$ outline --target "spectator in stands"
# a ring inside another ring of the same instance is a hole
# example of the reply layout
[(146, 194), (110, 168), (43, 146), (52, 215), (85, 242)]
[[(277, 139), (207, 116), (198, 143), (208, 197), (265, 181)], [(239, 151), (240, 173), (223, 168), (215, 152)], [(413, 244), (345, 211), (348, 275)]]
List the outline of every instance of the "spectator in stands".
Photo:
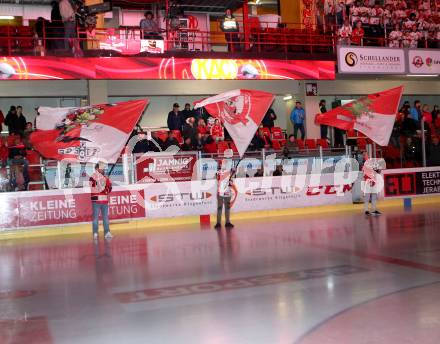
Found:
[(3, 124), (5, 120), (4, 116), (2, 111), (0, 109), (0, 132), (4, 131), (3, 130)]
[(192, 140), (194, 140), (198, 129), (195, 124), (195, 119), (194, 117), (190, 117), (185, 121), (187, 122), (183, 125), (182, 134), (184, 138), (184, 139), (189, 138)]
[(273, 172), (273, 176), (282, 176), (283, 174), (283, 169), (282, 165), (277, 165), (275, 171)]
[(389, 40), (388, 44), (390, 48), (400, 48), (401, 42), (403, 38), (403, 34), (400, 28), (399, 24), (396, 24), (393, 31), (390, 32), (388, 39)]
[(152, 39), (159, 40), (163, 39), (161, 35), (160, 34), (159, 35), (160, 31), (158, 24), (154, 19), (153, 13), (151, 11), (147, 11), (144, 15), (145, 18), (140, 21), (140, 27), (143, 39)]
[(263, 126), (269, 128), (273, 128), (274, 126), (274, 122), (277, 118), (277, 117), (273, 109), (271, 108), (269, 108), (264, 117), (262, 121)]
[(264, 172), (263, 168), (259, 168), (254, 175), (254, 177), (262, 177), (264, 176)]
[(174, 102), (172, 111), (169, 112), (167, 120), (167, 125), (170, 131), (174, 130), (178, 130), (181, 131), (184, 123), (181, 113), (179, 110), (179, 104)]
[(363, 45), (364, 30), (362, 27), (362, 23), (361, 21), (357, 21), (354, 29), (352, 32), (351, 38), (351, 42), (353, 45), (357, 45), (359, 46)]
[(290, 153), (295, 152), (293, 151), (298, 151), (298, 146), (295, 139), (294, 135), (290, 134), (292, 135), (289, 135), (287, 142), (283, 148), (283, 154), (285, 158), (289, 157)]
[(430, 126), (432, 123), (432, 115), (430, 111), (429, 110), (429, 106), (428, 104), (424, 104), (422, 108), (422, 117), (425, 123), (429, 124)]
[[(320, 135), (321, 139), (327, 139), (328, 135), (328, 126), (326, 125), (320, 125)], [(326, 105), (326, 100), (322, 99), (319, 104), (320, 112), (323, 113), (327, 112)]]
[(205, 137), (205, 139), (208, 134), (209, 136), (209, 131), (205, 121), (203, 118), (201, 118), (198, 120), (198, 124), (197, 129), (198, 133), (202, 135), (202, 137)]
[(184, 140), (184, 142), (181, 148), (184, 151), (192, 151), (194, 150), (193, 143), (193, 138), (189, 137), (185, 137)]
[(30, 143), (30, 136), (34, 130), (33, 131), (33, 126), (32, 122), (27, 122), (26, 125), (24, 132), (23, 139), (24, 144), (27, 150), (28, 149), (32, 149), (32, 147)]
[(324, 0), (324, 9), (325, 21), (326, 31), (332, 31), (332, 28), (335, 24), (335, 15), (336, 13), (335, 4), (334, 0)]
[(133, 154), (141, 153), (145, 153), (149, 151), (149, 142), (147, 138), (147, 135), (143, 132), (137, 134), (137, 141), (132, 151)]
[(294, 128), (294, 132), (293, 134), (296, 140), (298, 133), (298, 129), (301, 133), (301, 139), (305, 139), (305, 129), (304, 125), (305, 117), (305, 111), (302, 107), (302, 103), (298, 100), (295, 107), (291, 113), (290, 118)]
[(91, 191), (91, 198), (93, 213), (93, 220), (92, 224), (93, 232), (93, 236), (94, 240), (98, 240), (99, 218), (99, 214), (101, 213), (104, 229), (104, 233), (105, 239), (110, 239), (113, 237), (110, 231), (109, 222), (108, 208), (109, 195), (112, 190), (112, 185), (111, 181), (104, 173), (104, 167), (99, 163), (95, 165), (95, 171), (92, 175), (89, 180)]
[(344, 17), (345, 5), (344, 1), (346, 0), (336, 0), (335, 3), (336, 3), (335, 7), (336, 17), (336, 23), (338, 27), (343, 25)]
[(428, 166), (440, 166), (440, 147), (439, 138), (437, 135), (433, 135), (435, 136), (432, 136), (432, 142), (430, 146), (429, 147)]
[(236, 19), (233, 15), (231, 9), (226, 9), (225, 15), (221, 23), (221, 29), (225, 34), (225, 38), (228, 44), (228, 52), (236, 52), (241, 50), (240, 47), (239, 31), (239, 27), (238, 23)]
[(272, 146), (272, 142), (269, 136), (262, 130), (260, 130), (259, 133), (260, 143), (260, 147), (266, 149), (266, 150), (271, 148)]
[(196, 115), (194, 110), (191, 110), (191, 105), (188, 103), (186, 103), (184, 108), (181, 112), (183, 120), (185, 120), (185, 122), (188, 118), (192, 117), (196, 118)]
[(352, 32), (352, 28), (351, 26), (348, 18), (347, 17), (344, 21), (344, 23), (341, 27), (338, 32), (339, 39), (339, 43), (344, 46), (349, 46), (351, 42), (350, 37), (351, 39)]
[(201, 151), (202, 151), (204, 147), (205, 141), (201, 133), (197, 133), (195, 138), (193, 142), (192, 143), (194, 150)]
[(23, 135), (24, 131), (25, 130), (27, 121), (22, 112), (22, 108), (21, 106), (15, 107), (16, 106), (11, 106), (5, 120), (5, 123), (8, 127), (9, 133), (10, 135), (14, 134)]
[(206, 153), (213, 154), (217, 153), (217, 146), (215, 142), (215, 141), (211, 135), (210, 134), (207, 138), (203, 148), (203, 151)]
[(437, 118), (438, 118), (439, 113), (439, 109), (438, 105), (434, 105), (433, 110), (431, 113), (432, 117), (433, 124), (434, 123), (435, 123)]
[(51, 13), (50, 35), (50, 40), (47, 42), (50, 49), (64, 49), (64, 40), (63, 42), (64, 31), (63, 20), (60, 12), (59, 1), (52, 1), (51, 4), (52, 8)]
[(19, 137), (16, 137), (14, 141), (14, 145), (9, 147), (9, 164), (10, 168), (11, 182), (12, 190), (20, 190), (18, 191), (26, 190), (29, 182), (29, 174), (28, 169), (29, 163), (26, 157), (26, 150), (24, 145)]
[(219, 119), (215, 119), (214, 125), (211, 128), (211, 136), (218, 141), (219, 140), (223, 140), (224, 136), (224, 131)]
[(75, 12), (69, 0), (60, 0), (59, 4), (59, 8), (63, 23), (64, 29), (64, 46), (65, 50), (69, 50), (71, 46), (74, 47), (72, 40), (76, 38), (76, 29)]
[(411, 31), (406, 31), (405, 35), (404, 33), (403, 47), (408, 48), (416, 48), (418, 47), (418, 43), (421, 38), (421, 34), (418, 30), (416, 25), (413, 25)]
[(421, 104), (420, 100), (416, 100), (414, 103), (414, 107), (410, 109), (410, 118), (418, 122), (421, 118)]
[(6, 167), (8, 159), (9, 153), (7, 142), (6, 138), (1, 138), (0, 136), (0, 164), (1, 168), (2, 168)]
[(414, 137), (407, 137), (406, 142), (404, 149), (404, 159), (407, 164), (411, 164), (413, 166), (417, 166), (419, 161), (420, 161), (420, 153), (419, 144), (416, 144), (415, 139), (412, 138)]
[(174, 146), (179, 147), (179, 143), (177, 139), (175, 137), (173, 133), (173, 132), (170, 131), (168, 134), (168, 137), (166, 141), (164, 142), (164, 146), (163, 146), (165, 150), (169, 148), (170, 147)]
[(403, 114), (403, 118), (401, 126), (402, 135), (403, 134), (406, 136), (412, 136), (416, 134), (417, 126), (417, 122), (413, 119), (410, 117), (409, 112), (408, 110), (404, 109), (402, 113)]

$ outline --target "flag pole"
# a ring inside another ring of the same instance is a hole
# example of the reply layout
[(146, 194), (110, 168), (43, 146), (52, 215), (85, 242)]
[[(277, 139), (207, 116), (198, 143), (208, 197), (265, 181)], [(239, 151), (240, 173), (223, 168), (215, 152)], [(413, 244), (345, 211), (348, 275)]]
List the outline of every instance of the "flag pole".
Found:
[(422, 140), (422, 155), (423, 167), (426, 167), (426, 145), (425, 130), (424, 119), (422, 116), (421, 120), (421, 124)]

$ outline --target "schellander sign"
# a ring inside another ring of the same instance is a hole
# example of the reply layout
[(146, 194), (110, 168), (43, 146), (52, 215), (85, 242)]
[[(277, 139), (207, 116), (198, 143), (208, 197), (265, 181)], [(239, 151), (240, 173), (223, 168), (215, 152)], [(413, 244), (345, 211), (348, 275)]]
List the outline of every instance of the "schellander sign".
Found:
[(348, 47), (338, 46), (338, 73), (363, 74), (406, 74), (405, 52), (401, 49), (380, 48)]

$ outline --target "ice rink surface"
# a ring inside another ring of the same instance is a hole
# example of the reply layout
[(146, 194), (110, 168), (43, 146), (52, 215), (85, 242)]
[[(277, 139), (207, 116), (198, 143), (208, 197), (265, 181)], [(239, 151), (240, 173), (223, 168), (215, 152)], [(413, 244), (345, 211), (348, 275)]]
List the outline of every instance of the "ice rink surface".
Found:
[(401, 208), (387, 208), (382, 216), (368, 217), (356, 211), (238, 221), (233, 231), (200, 230), (198, 226), (171, 227), (158, 231), (118, 231), (110, 243), (101, 239), (95, 244), (89, 235), (6, 241), (0, 241), (0, 344), (19, 343), (192, 343), (236, 343), (367, 344), (416, 343), (440, 343), (440, 205), (417, 207), (407, 213)]

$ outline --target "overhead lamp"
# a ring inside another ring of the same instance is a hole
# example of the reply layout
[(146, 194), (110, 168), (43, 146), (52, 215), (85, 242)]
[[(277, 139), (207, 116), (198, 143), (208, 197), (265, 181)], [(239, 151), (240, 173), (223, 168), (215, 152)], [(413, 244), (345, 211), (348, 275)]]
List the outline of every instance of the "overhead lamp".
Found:
[(291, 100), (293, 98), (292, 95), (288, 95), (282, 98), (284, 99), (282, 100), (286, 101)]

